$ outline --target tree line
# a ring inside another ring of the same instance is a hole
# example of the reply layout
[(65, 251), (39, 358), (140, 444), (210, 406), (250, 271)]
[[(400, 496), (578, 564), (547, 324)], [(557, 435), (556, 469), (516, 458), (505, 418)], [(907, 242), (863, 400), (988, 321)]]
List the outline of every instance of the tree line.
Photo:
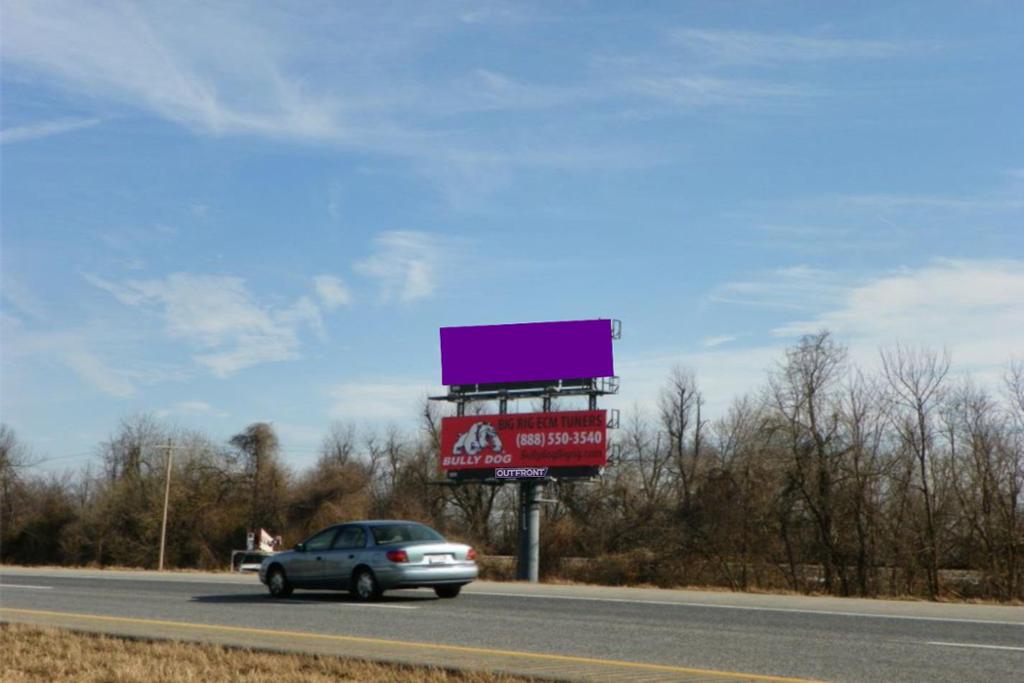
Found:
[[(899, 346), (880, 351), (880, 372), (866, 374), (829, 332), (806, 336), (784, 352), (764, 385), (735, 400), (726, 414), (710, 421), (703, 412), (705, 398), (693, 373), (676, 367), (667, 378), (655, 412), (634, 411), (613, 434), (616, 455), (598, 480), (548, 484), (542, 522), (542, 575), (598, 583), (721, 586), (737, 590), (786, 590), (844, 595), (1024, 600), (1024, 363), (1010, 362), (998, 388), (951, 376), (949, 355), (932, 350)], [(166, 566), (220, 569), (245, 541), (246, 530), (264, 528), (283, 535), (287, 547), (328, 524), (358, 517), (419, 519), (494, 556), (515, 554), (517, 529), (516, 487), (445, 485), (438, 467), (441, 407), (424, 401), (415, 432), (365, 430), (344, 421), (330, 425), (314, 465), (302, 471), (287, 465), (272, 425), (255, 422), (224, 443), (141, 415), (123, 420), (83, 470), (62, 474), (39, 475), (31, 452), (6, 425), (0, 428), (0, 560), (6, 563), (155, 567), (157, 560), (167, 460), (172, 462)], [(491, 576), (510, 576), (510, 563), (484, 558), (484, 571)]]

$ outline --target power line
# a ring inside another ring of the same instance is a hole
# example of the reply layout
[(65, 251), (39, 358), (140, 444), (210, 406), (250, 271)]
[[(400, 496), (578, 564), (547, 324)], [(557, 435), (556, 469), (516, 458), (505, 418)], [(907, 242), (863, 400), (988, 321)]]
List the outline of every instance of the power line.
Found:
[(33, 467), (50, 462), (63, 460), (76, 459), (96, 456), (96, 453), (81, 453), (77, 454), (72, 454), (42, 458), (34, 461), (29, 464), (28, 467)]
[[(101, 458), (104, 454), (93, 451), (94, 452), (86, 452), (56, 456), (52, 456), (34, 460), (26, 467), (34, 467), (48, 463), (58, 461), (86, 458)], [(190, 446), (169, 446), (166, 444), (152, 444), (146, 443), (141, 446), (148, 448), (158, 448), (165, 449), (169, 447), (175, 450), (187, 450), (191, 448)]]

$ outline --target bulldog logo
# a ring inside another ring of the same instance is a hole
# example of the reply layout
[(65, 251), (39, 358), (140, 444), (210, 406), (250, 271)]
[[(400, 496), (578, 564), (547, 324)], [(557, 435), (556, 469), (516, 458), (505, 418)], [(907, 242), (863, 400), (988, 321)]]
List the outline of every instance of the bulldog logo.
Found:
[(469, 430), (459, 437), (453, 449), (453, 455), (465, 454), (474, 455), (488, 448), (492, 449), (495, 453), (501, 453), (503, 448), (502, 443), (494, 427), (485, 422), (477, 422), (472, 425)]

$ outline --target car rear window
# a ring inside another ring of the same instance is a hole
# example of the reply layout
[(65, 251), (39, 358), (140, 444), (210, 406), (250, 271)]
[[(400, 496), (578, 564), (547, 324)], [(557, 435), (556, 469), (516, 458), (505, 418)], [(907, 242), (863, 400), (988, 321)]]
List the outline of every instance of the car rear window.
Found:
[(418, 524), (391, 524), (387, 525), (380, 525), (371, 527), (376, 545), (388, 545), (397, 543), (421, 541), (445, 541), (441, 535), (429, 527)]

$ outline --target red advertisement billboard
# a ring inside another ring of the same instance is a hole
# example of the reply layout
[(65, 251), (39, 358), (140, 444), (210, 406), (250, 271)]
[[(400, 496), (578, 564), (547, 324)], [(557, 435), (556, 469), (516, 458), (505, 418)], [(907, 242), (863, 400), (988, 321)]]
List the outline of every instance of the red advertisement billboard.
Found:
[(445, 471), (508, 468), (525, 468), (602, 467), (607, 462), (607, 416), (604, 410), (578, 411), (449, 417), (442, 420), (441, 465)]

